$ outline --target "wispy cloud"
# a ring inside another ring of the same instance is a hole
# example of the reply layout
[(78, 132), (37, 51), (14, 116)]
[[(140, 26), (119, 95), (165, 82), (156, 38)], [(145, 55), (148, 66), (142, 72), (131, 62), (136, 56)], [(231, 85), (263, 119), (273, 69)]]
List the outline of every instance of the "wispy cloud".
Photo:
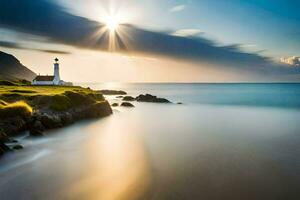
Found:
[(14, 42), (4, 41), (0, 41), (0, 47), (10, 48), (17, 49), (22, 49), (27, 50), (38, 51), (47, 53), (56, 54), (71, 54), (70, 52), (58, 50), (48, 49), (31, 48), (22, 46), (23, 45)]
[(182, 4), (181, 5), (177, 5), (169, 9), (169, 12), (179, 12), (185, 9), (186, 7), (186, 5)]
[(172, 33), (171, 35), (184, 37), (197, 36), (198, 36), (203, 33), (205, 33), (198, 29), (182, 29), (178, 30)]
[(300, 66), (300, 56), (294, 56), (292, 57), (284, 57), (280, 59), (281, 62), (292, 66)]

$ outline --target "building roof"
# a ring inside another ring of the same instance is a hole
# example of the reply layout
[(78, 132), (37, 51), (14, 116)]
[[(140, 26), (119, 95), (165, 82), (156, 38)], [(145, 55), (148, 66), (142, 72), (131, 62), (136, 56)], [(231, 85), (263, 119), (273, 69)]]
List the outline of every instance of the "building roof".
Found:
[(33, 79), (36, 81), (53, 81), (54, 80), (54, 76), (39, 76), (41, 75), (35, 77), (37, 78)]

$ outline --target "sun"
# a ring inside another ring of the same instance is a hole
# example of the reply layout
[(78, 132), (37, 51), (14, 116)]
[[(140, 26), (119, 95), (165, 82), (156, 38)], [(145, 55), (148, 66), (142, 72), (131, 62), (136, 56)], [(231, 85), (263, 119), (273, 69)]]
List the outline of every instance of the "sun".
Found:
[(119, 25), (119, 21), (117, 17), (113, 16), (109, 16), (105, 21), (105, 22), (107, 29), (111, 31), (112, 32), (114, 32), (118, 29)]

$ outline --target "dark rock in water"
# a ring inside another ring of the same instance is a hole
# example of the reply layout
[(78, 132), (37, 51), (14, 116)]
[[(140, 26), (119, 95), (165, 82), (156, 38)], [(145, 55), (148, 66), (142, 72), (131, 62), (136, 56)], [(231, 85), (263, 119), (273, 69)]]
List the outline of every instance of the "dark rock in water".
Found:
[(178, 105), (182, 105), (184, 103), (180, 102), (177, 102)]
[(119, 104), (118, 103), (114, 103), (110, 106), (115, 107), (119, 106)]
[(15, 150), (18, 150), (23, 149), (23, 146), (21, 145), (17, 145), (13, 146), (14, 151)]
[(123, 96), (123, 101), (135, 101), (135, 98), (131, 96), (125, 96), (124, 98)]
[(10, 143), (18, 143), (18, 141), (14, 139), (11, 139), (11, 138), (7, 141)]
[(124, 91), (120, 90), (101, 90), (98, 92), (100, 92), (105, 95), (125, 95), (128, 94)]
[(0, 155), (4, 154), (6, 152), (10, 151), (10, 149), (6, 144), (5, 146), (4, 142), (0, 141)]
[(126, 107), (134, 107), (134, 105), (129, 102), (122, 102), (121, 106)]
[(115, 98), (123, 98), (125, 96), (118, 96)]
[(135, 98), (137, 99), (136, 100), (139, 102), (146, 102), (161, 103), (171, 103), (170, 101), (164, 98), (159, 98), (156, 96), (148, 94), (144, 95), (142, 94)]

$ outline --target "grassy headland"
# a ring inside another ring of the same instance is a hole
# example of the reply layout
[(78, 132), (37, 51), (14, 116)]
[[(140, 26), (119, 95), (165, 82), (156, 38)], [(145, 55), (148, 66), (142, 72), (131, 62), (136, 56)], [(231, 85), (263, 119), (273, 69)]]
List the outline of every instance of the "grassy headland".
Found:
[(47, 108), (54, 111), (65, 111), (73, 107), (104, 101), (106, 101), (101, 93), (85, 88), (73, 86), (72, 87), (68, 86), (23, 86), (15, 85), (13, 86), (0, 86), (0, 100), (9, 103), (17, 101), (24, 101), (34, 109)]
[(0, 83), (0, 143), (9, 140), (9, 137), (28, 129), (32, 135), (41, 135), (47, 129), (62, 127), (69, 124), (82, 119), (101, 117), (109, 115), (112, 113), (111, 107), (100, 92), (85, 88), (73, 86), (35, 86), (17, 83), (8, 84), (5, 81), (5, 85)]

